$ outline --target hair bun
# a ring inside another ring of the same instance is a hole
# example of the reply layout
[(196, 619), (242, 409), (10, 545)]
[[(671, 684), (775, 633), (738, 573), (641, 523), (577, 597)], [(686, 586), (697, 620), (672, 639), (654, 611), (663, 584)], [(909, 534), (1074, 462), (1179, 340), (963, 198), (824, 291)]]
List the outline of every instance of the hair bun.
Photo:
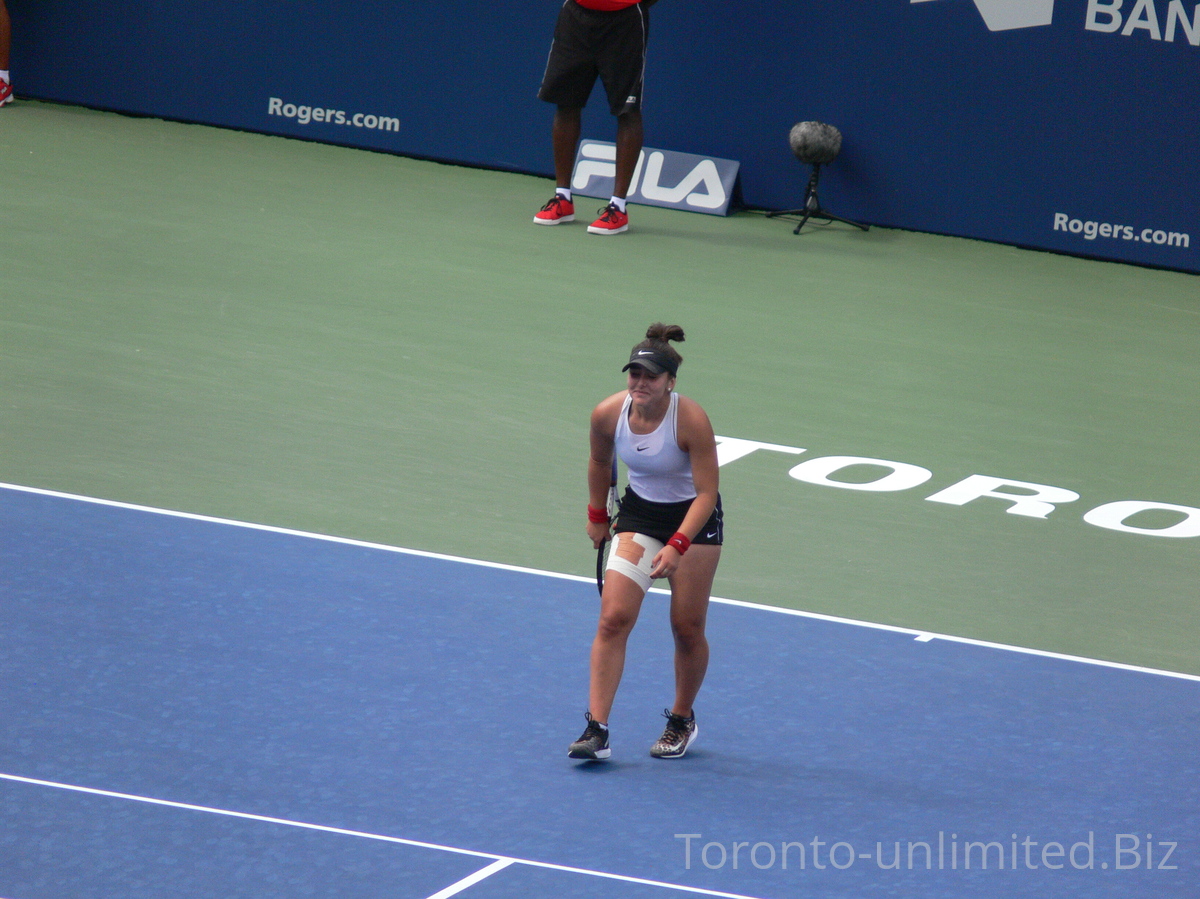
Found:
[(685, 342), (684, 332), (681, 326), (675, 325), (667, 325), (660, 322), (657, 322), (650, 325), (645, 335), (649, 339), (666, 341)]

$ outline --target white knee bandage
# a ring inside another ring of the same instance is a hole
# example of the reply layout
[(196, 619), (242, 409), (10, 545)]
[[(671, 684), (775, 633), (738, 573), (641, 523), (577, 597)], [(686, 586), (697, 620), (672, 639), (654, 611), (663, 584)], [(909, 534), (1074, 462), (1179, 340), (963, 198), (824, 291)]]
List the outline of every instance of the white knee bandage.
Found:
[(654, 559), (664, 546), (663, 543), (643, 534), (631, 533), (621, 533), (616, 536), (614, 544), (610, 550), (606, 570), (621, 574), (629, 578), (639, 585), (644, 591), (649, 589), (652, 583), (651, 572)]

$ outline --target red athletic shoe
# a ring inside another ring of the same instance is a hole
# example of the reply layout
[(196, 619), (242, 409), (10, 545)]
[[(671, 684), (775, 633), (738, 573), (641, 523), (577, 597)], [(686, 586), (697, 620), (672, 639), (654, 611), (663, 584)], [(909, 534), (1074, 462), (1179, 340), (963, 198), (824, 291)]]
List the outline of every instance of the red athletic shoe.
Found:
[(571, 222), (575, 219), (573, 202), (556, 193), (554, 197), (545, 204), (533, 219), (534, 223), (542, 225), (556, 225), (562, 223)]
[(11, 84), (0, 80), (0, 107), (10, 102), (13, 98), (13, 94)]
[(628, 230), (628, 215), (617, 208), (615, 204), (610, 204), (602, 210), (600, 216), (588, 229), (588, 233), (599, 234), (618, 234)]

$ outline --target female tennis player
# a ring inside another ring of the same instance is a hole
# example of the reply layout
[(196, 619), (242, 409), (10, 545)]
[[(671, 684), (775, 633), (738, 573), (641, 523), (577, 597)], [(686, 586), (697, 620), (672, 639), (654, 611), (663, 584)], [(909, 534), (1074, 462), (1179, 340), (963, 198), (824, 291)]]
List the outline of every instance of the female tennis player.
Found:
[[(601, 760), (611, 757), (607, 722), (624, 668), (627, 640), (637, 620), (646, 591), (655, 579), (667, 578), (671, 591), (670, 620), (675, 646), (675, 696), (662, 737), (650, 749), (656, 758), (680, 758), (698, 735), (693, 707), (710, 659), (705, 627), (709, 598), (723, 539), (716, 441), (708, 416), (697, 403), (674, 392), (680, 356), (670, 343), (685, 340), (680, 326), (655, 323), (646, 331), (646, 339), (634, 347), (626, 367), (628, 388), (603, 400), (592, 413), (590, 428), (588, 535), (598, 550), (613, 530), (615, 535), (602, 590), (599, 623), (591, 650), (588, 725), (582, 736), (569, 747), (569, 758)], [(629, 483), (615, 521), (610, 523), (606, 503), (615, 453), (626, 465)]]

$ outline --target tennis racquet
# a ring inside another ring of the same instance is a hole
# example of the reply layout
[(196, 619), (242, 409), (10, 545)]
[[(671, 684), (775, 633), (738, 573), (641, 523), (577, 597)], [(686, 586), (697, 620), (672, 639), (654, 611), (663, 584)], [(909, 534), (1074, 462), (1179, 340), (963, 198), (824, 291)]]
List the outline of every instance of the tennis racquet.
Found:
[[(611, 522), (615, 522), (620, 506), (618, 491), (618, 467), (617, 458), (614, 452), (612, 463), (611, 476), (606, 506), (606, 510)], [(597, 588), (601, 595), (603, 594), (603, 585), (606, 566), (606, 548), (610, 539), (606, 538), (597, 550), (596, 575)], [(608, 536), (611, 537), (611, 529)]]

